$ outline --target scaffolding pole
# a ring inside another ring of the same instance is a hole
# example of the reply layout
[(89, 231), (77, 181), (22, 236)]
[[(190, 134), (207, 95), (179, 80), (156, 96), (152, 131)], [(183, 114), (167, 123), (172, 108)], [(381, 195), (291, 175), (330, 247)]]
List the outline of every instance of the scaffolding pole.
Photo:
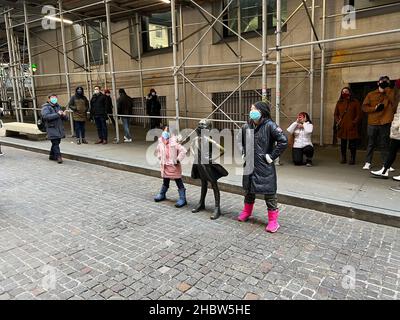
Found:
[(93, 94), (93, 88), (92, 77), (91, 68), (90, 55), (89, 48), (88, 33), (88, 29), (86, 24), (85, 23), (82, 27), (84, 32), (84, 38), (85, 44), (84, 51), (84, 55), (86, 58), (87, 65), (86, 66), (89, 71), (89, 90), (88, 92), (90, 98)]
[(108, 45), (108, 63), (110, 68), (112, 85), (113, 95), (112, 93), (113, 103), (113, 116), (115, 120), (116, 139), (116, 143), (119, 143), (119, 124), (117, 114), (117, 105), (116, 100), (117, 102), (116, 94), (117, 96), (116, 83), (114, 66), (113, 51), (113, 47), (111, 27), (110, 10), (110, 4), (111, 0), (104, 0), (105, 7), (106, 11), (107, 31)]
[[(68, 102), (71, 96), (71, 91), (69, 74), (69, 70), (67, 54), (66, 43), (64, 26), (64, 22), (62, 8), (62, 0), (59, 0), (59, 13), (60, 17), (61, 33), (63, 52), (64, 66), (65, 74), (65, 78), (67, 89), (67, 100)], [(70, 122), (71, 136), (74, 136), (74, 129), (72, 113), (71, 113), (69, 117)]]
[[(281, 50), (277, 49), (276, 54), (276, 122), (279, 127), (280, 123), (280, 119), (281, 99)], [(281, 27), (282, 23), (281, 18), (281, 0), (277, 0), (276, 3), (277, 18), (276, 21), (276, 47), (278, 48), (281, 44)]]
[[(241, 36), (240, 38), (241, 32), (241, 7), (240, 0), (237, 0), (237, 7), (238, 35), (239, 33), (238, 42), (238, 71), (238, 84), (240, 84), (242, 80), (242, 67), (241, 62), (242, 64), (242, 51)], [(242, 87), (240, 87), (238, 91), (239, 107), (239, 113), (241, 117), (245, 115), (242, 104)]]
[(106, 57), (104, 45), (104, 38), (103, 33), (104, 35), (102, 23), (103, 22), (99, 21), (99, 27), (101, 35), (101, 43), (102, 57), (102, 61), (104, 73), (104, 88), (107, 88), (107, 74), (106, 61), (105, 59)]
[(19, 117), (17, 103), (18, 103), (17, 98), (16, 82), (16, 78), (14, 76), (14, 63), (13, 58), (11, 41), (10, 28), (9, 13), (5, 13), (4, 16), (5, 26), (7, 39), (9, 56), (9, 72), (13, 89), (14, 108), (15, 110), (16, 118), (17, 122), (20, 122)]
[(26, 1), (23, 2), (24, 13), (25, 25), (28, 54), (29, 64), (29, 71), (31, 83), (32, 94), (32, 98), (34, 114), (34, 120), (36, 125), (37, 123), (37, 104), (36, 95), (35, 80), (33, 76), (32, 65), (32, 56), (30, 38), (29, 28), (29, 24), (26, 23), (28, 19), (28, 15), (26, 5)]
[[(176, 121), (176, 127), (175, 127), (178, 133), (179, 133), (180, 129), (179, 120), (180, 113), (179, 108), (179, 85), (178, 81), (177, 64), (177, 53), (178, 47), (176, 29), (176, 19), (175, 0), (171, 0), (171, 9), (172, 31), (173, 53), (173, 66), (174, 88), (175, 103)], [(185, 63), (183, 61), (180, 67)]]
[[(136, 38), (137, 44), (136, 42), (138, 55), (139, 73), (139, 77), (140, 93), (142, 109), (146, 111), (146, 104), (145, 104), (143, 80), (142, 64), (141, 49), (141, 27), (139, 15), (138, 13), (135, 13), (135, 24), (132, 24), (135, 26)], [(146, 126), (146, 121), (144, 121), (143, 123), (144, 129)]]
[(266, 102), (267, 96), (267, 63), (266, 65), (267, 57), (267, 30), (268, 32), (267, 25), (267, 0), (262, 0), (262, 100)]
[[(181, 61), (185, 60), (184, 59), (184, 48), (185, 50), (184, 43), (184, 31), (183, 33), (184, 26), (182, 4), (180, 4), (179, 7), (179, 12), (180, 32), (180, 36), (179, 43), (180, 41)], [(188, 117), (187, 98), (186, 85), (186, 81), (184, 77), (182, 77), (182, 84), (183, 98), (183, 102), (185, 109), (185, 117), (187, 118)], [(183, 63), (182, 68), (182, 74), (185, 75), (185, 66)], [(186, 118), (185, 125), (186, 129), (188, 126), (188, 121)]]
[[(18, 41), (15, 37), (14, 31), (12, 28), (10, 34), (12, 43), (11, 48), (12, 46), (13, 61), (14, 61), (13, 65), (14, 69), (14, 74), (16, 79), (17, 99), (18, 97), (19, 113), (21, 122), (24, 122), (23, 113), (22, 106), (23, 108), (22, 100), (23, 98), (21, 90), (21, 82), (19, 77), (17, 77), (18, 70), (17, 65), (17, 61), (19, 61), (18, 54), (18, 47), (16, 41)], [(10, 14), (10, 26), (11, 24), (11, 12)]]
[[(323, 136), (324, 138), (324, 110), (325, 88), (325, 56), (326, 44), (322, 42), (321, 59), (321, 83), (320, 92), (321, 96), (320, 107), (320, 146), (324, 146)], [(326, 0), (323, 0), (322, 21), (322, 41), (326, 40), (325, 39), (326, 33)]]
[[(313, 112), (314, 92), (314, 78), (315, 66), (314, 68), (315, 62), (315, 56), (314, 45), (310, 45), (310, 63), (309, 84), (309, 114), (312, 120), (313, 118)], [(311, 19), (311, 37), (310, 41), (313, 42), (315, 37), (314, 31), (315, 15), (315, 0), (312, 0)]]

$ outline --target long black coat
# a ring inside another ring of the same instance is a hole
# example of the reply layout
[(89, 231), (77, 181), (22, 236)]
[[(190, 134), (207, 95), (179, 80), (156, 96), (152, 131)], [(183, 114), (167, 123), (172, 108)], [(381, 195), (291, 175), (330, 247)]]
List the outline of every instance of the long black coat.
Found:
[(107, 100), (107, 96), (101, 93), (97, 94), (94, 94), (91, 99), (90, 102), (90, 111), (91, 117), (102, 117), (107, 118), (107, 114), (109, 106), (109, 102)]
[[(240, 141), (240, 148), (245, 157), (246, 163), (250, 169), (244, 171), (242, 183), (244, 190), (248, 193), (274, 195), (277, 191), (277, 179), (275, 166), (273, 162), (269, 164), (266, 159), (266, 153), (273, 160), (277, 159), (283, 152), (287, 148), (288, 140), (282, 129), (271, 119), (265, 119), (256, 127), (252, 121), (242, 127), (242, 135)], [(246, 154), (246, 150), (254, 152), (254, 159), (252, 159), (251, 154)]]
[(41, 114), (43, 119), (44, 119), (47, 131), (47, 136), (49, 140), (56, 139), (65, 138), (64, 126), (63, 121), (67, 120), (67, 117), (58, 115), (58, 111), (62, 110), (58, 104), (54, 105), (49, 103), (45, 103), (42, 107)]

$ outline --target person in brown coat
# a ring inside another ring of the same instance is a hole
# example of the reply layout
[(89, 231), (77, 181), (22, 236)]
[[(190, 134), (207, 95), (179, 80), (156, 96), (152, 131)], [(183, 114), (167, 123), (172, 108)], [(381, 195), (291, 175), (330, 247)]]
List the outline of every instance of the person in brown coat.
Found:
[(365, 170), (370, 170), (374, 150), (377, 146), (381, 146), (381, 151), (382, 161), (385, 162), (388, 153), (390, 138), (389, 139), (390, 132), (390, 128), (394, 115), (396, 111), (394, 90), (390, 88), (390, 79), (386, 76), (379, 77), (378, 88), (368, 94), (363, 103), (362, 110), (368, 114), (368, 145), (367, 149), (366, 162), (363, 168)]
[(353, 165), (355, 164), (357, 141), (359, 138), (359, 132), (358, 127), (362, 117), (360, 102), (357, 99), (353, 98), (351, 90), (348, 86), (341, 90), (341, 94), (336, 106), (334, 114), (335, 123), (337, 127), (337, 137), (341, 139), (341, 163), (343, 164), (347, 163), (347, 145), (349, 148), (351, 157), (348, 164)]

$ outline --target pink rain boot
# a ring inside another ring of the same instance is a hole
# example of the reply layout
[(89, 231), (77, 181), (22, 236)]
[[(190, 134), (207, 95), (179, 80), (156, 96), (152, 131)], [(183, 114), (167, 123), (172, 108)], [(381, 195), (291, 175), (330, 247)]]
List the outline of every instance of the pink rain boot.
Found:
[(243, 222), (247, 221), (248, 219), (251, 215), (253, 210), (254, 204), (255, 203), (251, 204), (245, 203), (242, 211), (238, 217), (238, 221)]
[(278, 223), (279, 210), (277, 209), (275, 210), (268, 210), (268, 224), (266, 228), (266, 231), (271, 233), (275, 233), (279, 228), (280, 227)]

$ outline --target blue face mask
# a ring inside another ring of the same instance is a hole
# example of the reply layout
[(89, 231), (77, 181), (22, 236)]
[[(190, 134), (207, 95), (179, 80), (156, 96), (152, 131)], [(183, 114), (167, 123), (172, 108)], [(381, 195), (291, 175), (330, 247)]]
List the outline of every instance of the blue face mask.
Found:
[(165, 140), (168, 140), (170, 137), (170, 133), (166, 131), (163, 131), (162, 136)]
[(53, 104), (57, 104), (58, 100), (56, 97), (52, 97), (50, 100), (51, 103)]
[(252, 119), (253, 121), (257, 121), (261, 118), (261, 114), (260, 111), (256, 110), (254, 110), (250, 111), (250, 115), (249, 113), (250, 119)]

